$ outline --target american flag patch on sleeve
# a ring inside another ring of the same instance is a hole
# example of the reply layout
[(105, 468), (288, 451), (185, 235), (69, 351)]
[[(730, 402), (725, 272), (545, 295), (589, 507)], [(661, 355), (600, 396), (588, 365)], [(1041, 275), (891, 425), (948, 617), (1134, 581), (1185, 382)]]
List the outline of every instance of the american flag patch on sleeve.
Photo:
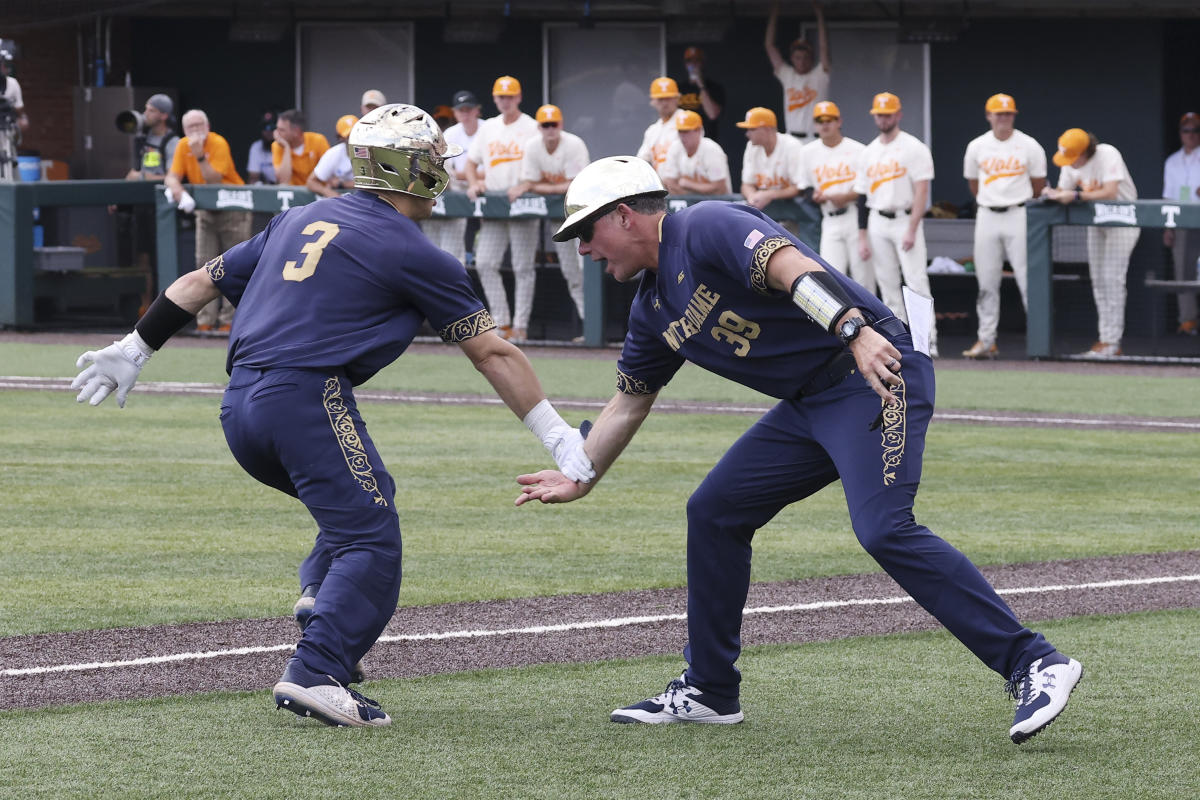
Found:
[(353, 147), (354, 157), (364, 159), (369, 158), (369, 150), (366, 146), (356, 145)]

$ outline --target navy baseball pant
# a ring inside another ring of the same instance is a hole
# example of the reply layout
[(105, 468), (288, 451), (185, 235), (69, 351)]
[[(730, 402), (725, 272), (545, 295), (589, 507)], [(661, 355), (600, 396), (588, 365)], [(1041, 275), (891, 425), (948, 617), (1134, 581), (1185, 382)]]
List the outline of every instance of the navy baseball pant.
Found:
[(973, 564), (961, 552), (914, 520), (913, 504), (920, 483), (925, 434), (933, 413), (935, 387), (932, 360), (914, 351), (906, 333), (892, 340), (902, 353), (901, 409), (885, 413), (876, 427), (882, 402), (856, 370), (837, 386), (798, 401), (783, 400), (750, 428), (725, 454), (690, 498), (688, 508), (688, 681), (705, 691), (736, 698), (741, 675), (734, 665), (741, 651), (740, 628), (751, 575), (751, 544), (754, 533), (788, 505), (841, 478), (856, 537), (871, 556), (910, 595), (988, 666), (1004, 676), (1055, 650), (1042, 636), (1024, 627)]
[(395, 488), (357, 410), (349, 381), (340, 372), (288, 369), (259, 370), (235, 366), (222, 403), (221, 420), (230, 449), (241, 466), (253, 477), (302, 501), (320, 528), (314, 551), (329, 563), (310, 566), (323, 570), (313, 614), (295, 651), (305, 668), (348, 684), (351, 667), (372, 647), (396, 609), (401, 578), (401, 532), (394, 502)]

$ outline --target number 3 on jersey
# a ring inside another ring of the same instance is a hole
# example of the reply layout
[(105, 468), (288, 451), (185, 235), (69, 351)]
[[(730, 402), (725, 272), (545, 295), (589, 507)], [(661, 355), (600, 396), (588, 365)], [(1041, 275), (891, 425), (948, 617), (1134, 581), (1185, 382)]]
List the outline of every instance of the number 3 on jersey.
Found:
[(718, 341), (726, 341), (733, 345), (734, 356), (742, 357), (746, 356), (751, 346), (750, 342), (758, 337), (761, 331), (760, 325), (744, 318), (732, 311), (724, 311), (718, 319), (718, 326), (714, 326), (711, 330), (712, 337)]
[(310, 236), (316, 233), (320, 234), (315, 240), (305, 243), (301, 250), (305, 257), (303, 263), (297, 268), (297, 261), (286, 261), (282, 271), (282, 277), (286, 280), (299, 282), (311, 277), (314, 273), (326, 247), (341, 230), (337, 224), (321, 221), (314, 221), (304, 228), (303, 235)]

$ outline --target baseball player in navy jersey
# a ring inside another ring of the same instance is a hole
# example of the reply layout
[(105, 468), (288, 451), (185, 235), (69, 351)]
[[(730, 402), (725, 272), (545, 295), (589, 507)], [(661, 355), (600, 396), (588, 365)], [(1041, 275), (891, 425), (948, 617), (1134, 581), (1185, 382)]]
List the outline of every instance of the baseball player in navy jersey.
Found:
[(1013, 127), (1018, 106), (1010, 95), (996, 93), (985, 102), (985, 114), (992, 130), (969, 142), (964, 157), (964, 176), (978, 205), (974, 233), (974, 258), (979, 289), (977, 302), (978, 336), (976, 343), (962, 354), (965, 358), (980, 359), (995, 358), (999, 352), (996, 340), (1000, 309), (1000, 286), (1003, 263), (1007, 258), (1017, 282), (1023, 306), (1026, 306), (1026, 280), (1027, 268), (1025, 204), (1040, 193), (1045, 186), (1047, 169), (1045, 152), (1035, 139)]
[(739, 700), (740, 625), (751, 576), (751, 544), (755, 531), (786, 507), (840, 478), (858, 540), (894, 579), (988, 666), (1007, 677), (1018, 706), (1009, 736), (1018, 744), (1043, 729), (1062, 711), (1083, 670), (1078, 662), (1059, 654), (1043, 636), (1023, 627), (967, 557), (913, 519), (913, 505), (920, 482), (926, 430), (933, 412), (934, 378), (931, 358), (915, 350), (907, 326), (865, 289), (831, 268), (818, 255), (756, 208), (709, 200), (667, 217), (662, 183), (645, 161), (623, 156), (593, 161), (572, 183), (565, 201), (571, 213), (554, 238), (579, 238), (579, 252), (601, 262), (617, 281), (641, 281), (630, 311), (628, 332), (617, 365), (617, 391), (599, 416), (582, 448), (597, 476), (589, 482), (574, 481), (551, 469), (517, 478), (523, 489), (516, 502), (568, 503), (590, 492), (636, 433), (662, 388), (686, 361), (778, 399), (779, 403), (732, 445), (687, 502), (688, 667), (657, 696), (611, 712), (612, 721), (636, 723), (736, 723), (744, 719)]
[(278, 706), (338, 726), (380, 726), (392, 721), (378, 704), (348, 687), (353, 666), (374, 643), (396, 608), (401, 577), (401, 536), (393, 482), (356, 408), (353, 389), (400, 356), (427, 319), (446, 342), (457, 343), (506, 403), (555, 454), (561, 467), (585, 480), (593, 476), (581, 449), (582, 437), (558, 417), (521, 350), (497, 336), (491, 316), (475, 294), (464, 267), (422, 235), (416, 221), (427, 218), (449, 179), (442, 162), (460, 151), (446, 144), (434, 119), (416, 107), (394, 103), (370, 111), (351, 131), (349, 145), (359, 192), (294, 208), (274, 218), (263, 232), (177, 280), (158, 297), (126, 338), (101, 350), (82, 354), (73, 387), (81, 389), (77, 399), (97, 405), (113, 391), (121, 407), (146, 361), (203, 306), (222, 293), (238, 306), (226, 361), (230, 380), (221, 405), (221, 421), (231, 452), (251, 477), (302, 500), (319, 527), (315, 549), (302, 570), (301, 583), (319, 587), (301, 638), (273, 692)]

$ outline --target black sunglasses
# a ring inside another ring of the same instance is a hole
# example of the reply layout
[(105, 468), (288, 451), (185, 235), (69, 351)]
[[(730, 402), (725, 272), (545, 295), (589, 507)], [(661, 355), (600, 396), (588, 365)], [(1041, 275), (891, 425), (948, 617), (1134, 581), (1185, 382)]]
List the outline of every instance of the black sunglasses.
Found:
[(559, 126), (559, 123), (555, 122), (544, 122), (540, 124), (540, 127), (544, 129), (555, 128)]
[(1180, 134), (1193, 134), (1200, 133), (1200, 128), (1180, 128)]

